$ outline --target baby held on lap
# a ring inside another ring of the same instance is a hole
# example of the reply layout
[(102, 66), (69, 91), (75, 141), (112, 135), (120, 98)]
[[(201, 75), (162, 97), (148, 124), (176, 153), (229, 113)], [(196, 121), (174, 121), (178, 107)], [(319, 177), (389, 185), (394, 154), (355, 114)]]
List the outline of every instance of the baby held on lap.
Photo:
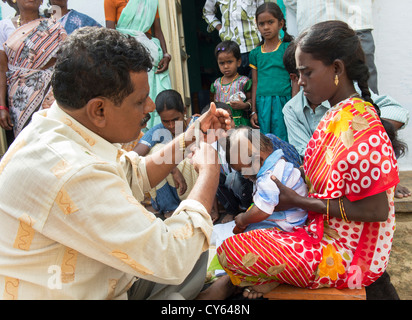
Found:
[(300, 169), (286, 158), (289, 153), (279, 148), (275, 147), (268, 135), (263, 135), (260, 131), (247, 127), (240, 127), (231, 132), (226, 141), (226, 157), (232, 168), (241, 173), (244, 177), (253, 181), (254, 187), (253, 202), (247, 211), (236, 216), (235, 220), (228, 223), (215, 226), (213, 238), (217, 247), (228, 237), (237, 233), (249, 231), (256, 229), (271, 228), (275, 227), (286, 232), (291, 232), (297, 227), (304, 225), (307, 217), (307, 212), (299, 208), (293, 208), (283, 211), (275, 211), (279, 201), (279, 189), (271, 177), (275, 176), (281, 183), (292, 189), (300, 195), (307, 196), (307, 187), (301, 175)]

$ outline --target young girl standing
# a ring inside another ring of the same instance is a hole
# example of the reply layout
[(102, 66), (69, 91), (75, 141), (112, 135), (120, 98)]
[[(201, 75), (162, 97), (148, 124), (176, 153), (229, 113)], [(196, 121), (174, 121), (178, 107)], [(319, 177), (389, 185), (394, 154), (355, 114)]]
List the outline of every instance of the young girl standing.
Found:
[(244, 125), (250, 126), (249, 116), (248, 116), (251, 105), (251, 93), (252, 81), (247, 77), (238, 74), (237, 70), (241, 64), (241, 55), (239, 45), (233, 41), (223, 41), (215, 48), (215, 54), (219, 68), (223, 76), (217, 79), (212, 83), (210, 91), (213, 95), (212, 101), (226, 103), (230, 105), (235, 126)]
[(249, 57), (250, 65), (252, 69), (252, 104), (251, 125), (255, 128), (259, 128), (265, 134), (270, 133), (274, 134), (283, 140), (287, 142), (287, 131), (283, 116), (282, 110), (287, 101), (291, 99), (291, 81), (283, 63), (283, 56), (285, 51), (289, 44), (293, 39), (286, 31), (286, 22), (283, 14), (279, 6), (271, 1), (258, 7), (256, 14), (256, 21), (258, 29), (262, 36), (263, 40), (260, 46), (251, 51)]

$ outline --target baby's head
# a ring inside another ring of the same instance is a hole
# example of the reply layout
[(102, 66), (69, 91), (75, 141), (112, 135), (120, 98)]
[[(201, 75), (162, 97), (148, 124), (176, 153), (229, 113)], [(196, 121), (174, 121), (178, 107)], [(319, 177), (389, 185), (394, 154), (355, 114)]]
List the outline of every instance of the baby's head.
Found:
[(250, 179), (252, 181), (256, 181), (256, 177), (259, 170), (267, 158), (273, 151), (273, 145), (271, 139), (266, 136), (257, 129), (245, 126), (241, 126), (230, 131), (226, 140), (226, 159), (228, 164), (235, 170), (242, 174), (246, 178)]

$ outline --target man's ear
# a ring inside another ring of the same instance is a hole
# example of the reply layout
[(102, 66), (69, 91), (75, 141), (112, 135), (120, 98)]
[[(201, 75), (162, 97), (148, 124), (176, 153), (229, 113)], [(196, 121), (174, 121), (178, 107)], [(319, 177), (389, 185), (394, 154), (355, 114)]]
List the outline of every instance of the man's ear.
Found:
[(88, 101), (86, 105), (86, 113), (89, 120), (95, 127), (99, 128), (103, 128), (106, 126), (107, 122), (107, 109), (108, 107), (107, 100), (103, 98), (97, 97)]

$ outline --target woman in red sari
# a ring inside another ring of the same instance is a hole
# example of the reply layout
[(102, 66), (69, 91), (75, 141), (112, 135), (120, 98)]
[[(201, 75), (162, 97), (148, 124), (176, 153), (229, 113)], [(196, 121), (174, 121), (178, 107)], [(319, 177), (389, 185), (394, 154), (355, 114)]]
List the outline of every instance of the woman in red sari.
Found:
[[(257, 230), (233, 236), (225, 241), (217, 250), (220, 262), (229, 275), (233, 284), (246, 287), (244, 296), (257, 297), (281, 283), (313, 289), (324, 287), (348, 288), (358, 288), (372, 284), (383, 274), (387, 266), (395, 227), (394, 202), (394, 188), (399, 181), (397, 164), (394, 147), (400, 146), (390, 127), (382, 124), (377, 108), (373, 104), (367, 84), (368, 72), (363, 51), (355, 33), (345, 22), (329, 21), (315, 25), (297, 38), (296, 62), (300, 75), (299, 83), (308, 99), (314, 103), (320, 103), (326, 100), (333, 106), (323, 118), (308, 145), (304, 160), (304, 171), (309, 189), (309, 198), (300, 196), (274, 179), (280, 190), (280, 202), (282, 208), (299, 207), (308, 211), (308, 220), (305, 226), (288, 233), (273, 229)], [(358, 83), (363, 95), (357, 95), (353, 84), (354, 80)]]

